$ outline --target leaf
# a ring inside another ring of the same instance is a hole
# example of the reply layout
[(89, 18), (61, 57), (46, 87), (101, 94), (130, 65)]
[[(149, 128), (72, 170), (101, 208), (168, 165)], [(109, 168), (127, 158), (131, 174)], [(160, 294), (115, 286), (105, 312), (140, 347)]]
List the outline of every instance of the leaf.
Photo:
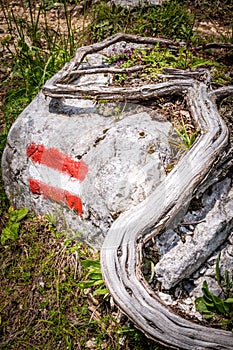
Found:
[(206, 281), (204, 281), (203, 284), (202, 290), (203, 294), (207, 301), (213, 302), (212, 301), (212, 295), (209, 290), (208, 285)]
[(15, 241), (18, 237), (19, 223), (14, 223), (10, 225), (4, 228), (3, 227), (1, 238), (1, 243), (3, 246), (8, 239)]
[(203, 297), (200, 297), (196, 299), (195, 302), (196, 309), (201, 312), (205, 312), (208, 311), (208, 310), (204, 301)]
[(8, 228), (4, 228), (2, 231), (1, 240), (1, 244), (4, 245), (7, 240), (8, 238), (9, 240), (10, 234), (10, 230)]
[(28, 209), (25, 207), (18, 210), (15, 210), (10, 213), (10, 221), (16, 222), (20, 222), (21, 220), (25, 218), (28, 213)]
[(207, 312), (212, 312), (216, 313), (216, 307), (214, 303), (212, 302), (213, 303), (209, 303), (205, 302), (207, 310), (209, 311)]
[(233, 294), (230, 292), (232, 291), (233, 285), (233, 274), (232, 277), (232, 281), (231, 281), (229, 273), (229, 271), (225, 271), (225, 281), (224, 285), (225, 289), (225, 297), (226, 299)]
[(190, 140), (190, 147), (193, 145), (197, 137), (200, 132), (200, 130), (197, 130), (191, 135)]
[(20, 224), (18, 223), (12, 223), (9, 227), (12, 234), (12, 239), (17, 239), (18, 237), (18, 233)]
[(95, 286), (104, 285), (104, 281), (102, 280), (96, 280), (94, 281), (93, 282), (93, 286)]
[(91, 260), (87, 259), (87, 260), (82, 261), (82, 263), (81, 263), (84, 268), (88, 268), (93, 267), (100, 268), (100, 262), (97, 260)]
[(78, 286), (80, 287), (78, 288), (85, 289), (93, 287), (94, 283), (95, 282), (91, 281), (87, 280), (88, 281), (83, 281), (79, 282)]
[(233, 304), (233, 298), (227, 298), (225, 301), (225, 303)]
[(214, 317), (216, 315), (213, 313), (209, 314), (206, 314), (202, 316), (206, 319), (210, 319)]
[(94, 273), (89, 273), (88, 276), (89, 279), (94, 280), (103, 280), (102, 275), (101, 273), (97, 273), (93, 272)]
[(203, 59), (199, 58), (201, 59), (196, 59), (192, 64), (192, 68), (195, 68), (203, 66), (212, 66), (214, 65), (212, 61), (207, 59)]
[(224, 311), (225, 311), (224, 314), (230, 314), (231, 310), (231, 306), (232, 306), (229, 302), (229, 304), (224, 301), (223, 303)]
[(214, 304), (216, 308), (216, 311), (221, 314), (225, 314), (225, 308), (224, 310), (223, 300), (222, 300), (218, 297), (214, 295), (212, 295), (212, 297)]
[(95, 290), (93, 294), (94, 296), (97, 295), (104, 295), (108, 294), (108, 292), (107, 288), (99, 288)]

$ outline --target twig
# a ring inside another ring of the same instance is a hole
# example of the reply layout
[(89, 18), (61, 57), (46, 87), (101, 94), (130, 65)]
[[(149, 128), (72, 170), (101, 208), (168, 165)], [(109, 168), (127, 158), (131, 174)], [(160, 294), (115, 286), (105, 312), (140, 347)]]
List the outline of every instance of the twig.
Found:
[(197, 224), (207, 221), (204, 219), (202, 220), (194, 221), (186, 222), (182, 222), (177, 226), (184, 226), (195, 225), (199, 225)]
[(71, 76), (74, 75), (94, 74), (102, 73), (121, 74), (128, 73), (132, 73), (143, 70), (143, 67), (141, 66), (136, 65), (136, 66), (125, 68), (100, 68), (82, 69), (76, 70), (70, 73)]
[(223, 87), (222, 87), (213, 91), (212, 91), (209, 93), (210, 97), (216, 101), (217, 100), (223, 99), (229, 96), (232, 96), (233, 94), (233, 86), (225, 86)]
[(195, 47), (195, 50), (199, 51), (204, 50), (216, 48), (217, 49), (225, 48), (226, 49), (233, 49), (233, 44), (223, 43), (206, 43), (208, 44), (204, 44), (197, 47)]

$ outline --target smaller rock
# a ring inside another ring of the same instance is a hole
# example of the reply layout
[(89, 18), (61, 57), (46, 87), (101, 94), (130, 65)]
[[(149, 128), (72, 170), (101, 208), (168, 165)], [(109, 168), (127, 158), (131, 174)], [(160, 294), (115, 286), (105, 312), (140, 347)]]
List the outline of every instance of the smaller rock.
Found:
[(170, 229), (162, 233), (157, 237), (156, 238), (156, 245), (158, 248), (161, 255), (165, 254), (170, 250), (179, 242), (180, 238), (179, 236), (174, 230)]
[(232, 246), (233, 244), (233, 231), (230, 236), (228, 237), (228, 241)]
[(214, 207), (207, 214), (204, 221), (196, 225), (193, 236), (187, 236), (185, 244), (181, 241), (172, 249), (168, 253), (164, 255), (155, 267), (156, 278), (162, 283), (163, 288), (168, 289), (174, 286), (182, 280), (189, 277), (192, 273), (196, 271), (227, 238), (229, 232), (233, 227), (232, 212), (233, 214), (232, 205), (232, 197), (233, 189), (231, 189), (225, 199), (220, 200), (216, 200)]
[(173, 300), (171, 296), (169, 294), (161, 292), (158, 292), (158, 295), (160, 299), (164, 302), (165, 302), (166, 305), (173, 305)]
[(112, 0), (111, 2), (116, 5), (118, 5), (122, 7), (129, 8), (134, 8), (139, 6), (152, 5), (156, 5), (154, 6), (161, 5), (164, 0)]
[(201, 277), (195, 281), (195, 283), (197, 286), (189, 295), (195, 299), (199, 297), (203, 296), (202, 288), (204, 280), (205, 281), (206, 281), (208, 285), (209, 289), (211, 293), (217, 296), (220, 296), (222, 292), (222, 291), (215, 278), (210, 277), (206, 276), (203, 276)]

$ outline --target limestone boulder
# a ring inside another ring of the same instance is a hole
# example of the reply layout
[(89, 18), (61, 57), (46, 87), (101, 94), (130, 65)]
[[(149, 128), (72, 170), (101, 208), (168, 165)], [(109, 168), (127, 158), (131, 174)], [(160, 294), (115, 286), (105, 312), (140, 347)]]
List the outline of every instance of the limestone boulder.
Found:
[[(170, 161), (173, 151), (168, 139), (173, 131), (171, 124), (164, 120), (151, 109), (138, 104), (119, 102), (108, 102), (102, 101), (98, 103), (92, 100), (76, 99), (55, 99), (46, 97), (41, 92), (22, 113), (11, 128), (2, 160), (2, 170), (6, 191), (14, 206), (19, 207), (25, 206), (39, 214), (51, 214), (56, 221), (59, 229), (63, 229), (74, 236), (85, 240), (97, 247), (100, 247), (107, 232), (113, 221), (123, 212), (147, 198), (165, 176), (165, 167)], [(104, 74), (89, 75), (81, 79), (80, 84), (105, 84), (109, 77)], [(89, 56), (89, 65), (99, 65), (102, 59), (100, 54)]]

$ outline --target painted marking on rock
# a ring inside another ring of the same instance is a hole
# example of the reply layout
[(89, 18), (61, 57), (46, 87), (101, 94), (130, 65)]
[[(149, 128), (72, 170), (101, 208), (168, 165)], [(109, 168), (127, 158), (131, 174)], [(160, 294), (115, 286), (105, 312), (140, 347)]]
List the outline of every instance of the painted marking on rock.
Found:
[(44, 145), (40, 144), (31, 143), (27, 148), (26, 152), (27, 156), (34, 164), (34, 171), (30, 171), (30, 165), (29, 168), (30, 178), (28, 179), (29, 187), (32, 193), (40, 195), (67, 206), (72, 210), (76, 210), (80, 216), (82, 213), (82, 201), (79, 196), (80, 192), (80, 184), (85, 178), (88, 172), (88, 165), (83, 161), (76, 161), (72, 159), (66, 154), (55, 148), (46, 148)]
[(50, 186), (44, 183), (34, 179), (28, 179), (29, 185), (29, 187), (32, 192), (32, 193), (40, 195), (43, 194), (44, 198), (48, 198), (53, 200), (53, 201), (67, 205), (71, 210), (76, 210), (80, 216), (82, 213), (82, 202), (80, 198), (76, 196), (65, 190)]
[(66, 154), (55, 148), (46, 149), (44, 145), (32, 143), (27, 147), (27, 157), (31, 159), (35, 163), (42, 164), (59, 171), (70, 175), (78, 180), (83, 181), (88, 173), (88, 168), (87, 164), (83, 161), (75, 161)]
[(69, 175), (59, 172), (58, 171), (41, 164), (39, 165), (32, 162), (31, 161), (28, 165), (28, 177), (32, 178), (39, 181), (43, 182), (50, 186), (61, 188), (77, 196), (81, 197), (82, 192), (82, 188), (84, 181), (81, 181), (74, 178)]

